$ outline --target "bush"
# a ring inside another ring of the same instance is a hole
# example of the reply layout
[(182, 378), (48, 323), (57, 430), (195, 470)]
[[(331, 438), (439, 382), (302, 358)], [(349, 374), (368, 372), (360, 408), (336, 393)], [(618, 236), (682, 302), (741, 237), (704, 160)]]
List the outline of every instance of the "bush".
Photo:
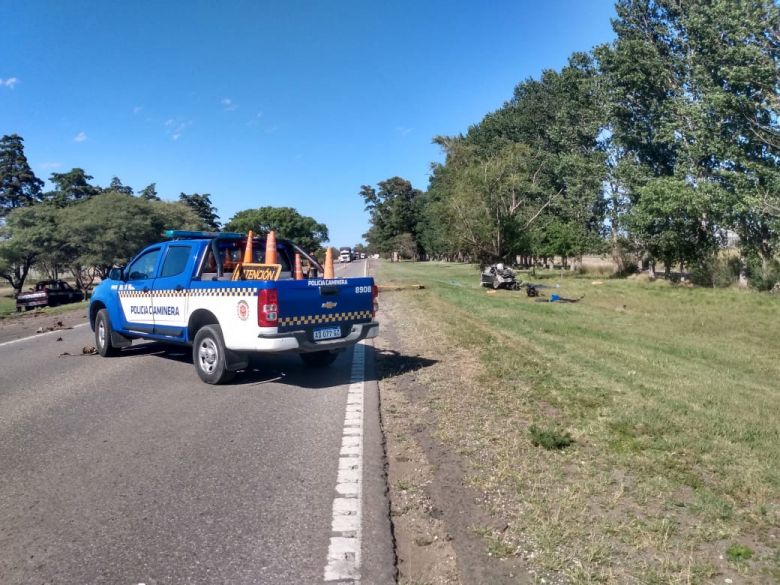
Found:
[(776, 259), (772, 259), (765, 268), (758, 257), (753, 257), (749, 259), (748, 268), (748, 273), (751, 285), (761, 291), (767, 291), (771, 290), (777, 282), (780, 282), (780, 262)]
[(555, 429), (540, 429), (534, 425), (529, 426), (529, 433), (531, 437), (532, 444), (536, 446), (541, 446), (546, 449), (550, 450), (559, 449), (563, 449), (569, 446), (573, 443), (573, 439), (568, 431), (562, 433)]
[(703, 259), (692, 267), (690, 274), (691, 280), (695, 285), (717, 288), (722, 288), (730, 286), (737, 281), (739, 274), (740, 262), (738, 257), (718, 255)]

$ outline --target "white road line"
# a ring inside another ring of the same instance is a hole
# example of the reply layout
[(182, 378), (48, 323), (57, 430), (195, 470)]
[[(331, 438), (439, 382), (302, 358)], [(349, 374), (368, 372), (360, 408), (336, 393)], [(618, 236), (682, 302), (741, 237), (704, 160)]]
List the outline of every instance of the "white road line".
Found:
[(332, 512), (332, 527), (327, 559), (324, 571), (324, 582), (337, 582), (341, 585), (359, 585), (361, 563), (363, 443), (363, 409), (364, 403), (365, 345), (357, 344), (354, 348), (350, 385), (348, 392), (339, 463)]
[(61, 333), (68, 330), (75, 329), (89, 325), (89, 323), (82, 323), (77, 325), (76, 325), (69, 329), (55, 329), (55, 330), (37, 334), (30, 336), (0, 343), (0, 347), (1, 347), (21, 342), (27, 340), (43, 337), (55, 333)]

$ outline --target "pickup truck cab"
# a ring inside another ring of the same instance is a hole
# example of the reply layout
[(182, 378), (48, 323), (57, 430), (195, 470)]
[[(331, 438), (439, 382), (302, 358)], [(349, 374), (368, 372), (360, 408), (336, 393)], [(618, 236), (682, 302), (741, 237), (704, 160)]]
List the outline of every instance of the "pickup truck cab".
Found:
[[(116, 355), (136, 339), (156, 340), (192, 346), (194, 366), (205, 383), (216, 384), (228, 381), (236, 371), (247, 368), (250, 353), (298, 352), (306, 364), (317, 367), (326, 366), (334, 361), (338, 351), (378, 334), (378, 324), (375, 320), (377, 290), (372, 278), (319, 278), (323, 268), (310, 256), (291, 242), (279, 239), (276, 246), (277, 262), (281, 269), (277, 280), (244, 280), (239, 267), (248, 240), (245, 234), (170, 231), (165, 233), (173, 240), (148, 246), (133, 258), (125, 268), (112, 270), (110, 276), (95, 289), (90, 302), (89, 317), (98, 353), (105, 357)], [(253, 263), (264, 264), (265, 237), (254, 237), (251, 246)], [(308, 268), (308, 278), (294, 279), (296, 253)]]

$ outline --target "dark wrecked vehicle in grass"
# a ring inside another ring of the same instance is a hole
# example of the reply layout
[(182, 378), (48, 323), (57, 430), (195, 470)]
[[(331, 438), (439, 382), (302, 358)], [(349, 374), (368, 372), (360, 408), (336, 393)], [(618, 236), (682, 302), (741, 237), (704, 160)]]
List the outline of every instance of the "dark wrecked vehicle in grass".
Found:
[(66, 282), (61, 280), (44, 280), (37, 283), (30, 291), (21, 293), (17, 296), (16, 303), (16, 309), (18, 313), (24, 310), (30, 310), (37, 307), (53, 307), (59, 305), (83, 301), (85, 297), (84, 293), (80, 290), (74, 288)]
[(488, 266), (481, 272), (481, 286), (496, 289), (502, 288), (512, 290), (516, 290), (521, 287), (521, 283), (517, 283), (515, 271), (501, 263)]

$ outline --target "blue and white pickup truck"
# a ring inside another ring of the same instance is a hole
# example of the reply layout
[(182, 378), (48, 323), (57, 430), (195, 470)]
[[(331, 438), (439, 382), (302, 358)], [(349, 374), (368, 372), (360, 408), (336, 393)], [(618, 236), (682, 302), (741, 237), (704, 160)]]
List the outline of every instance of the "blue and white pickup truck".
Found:
[[(337, 351), (378, 334), (378, 324), (375, 320), (377, 291), (372, 278), (321, 278), (322, 266), (290, 241), (277, 241), (278, 280), (235, 280), (233, 274), (243, 255), (247, 242), (246, 234), (170, 231), (165, 234), (173, 240), (148, 246), (133, 258), (125, 268), (112, 270), (110, 277), (97, 286), (90, 300), (89, 317), (99, 355), (107, 357), (116, 355), (136, 339), (147, 339), (192, 346), (194, 364), (201, 379), (208, 384), (226, 383), (236, 371), (247, 369), (250, 353), (298, 352), (306, 364), (317, 367), (327, 366), (335, 360)], [(265, 237), (252, 239), (252, 262), (263, 264), (265, 252)], [(300, 254), (308, 268), (308, 278), (294, 280), (295, 253)]]

